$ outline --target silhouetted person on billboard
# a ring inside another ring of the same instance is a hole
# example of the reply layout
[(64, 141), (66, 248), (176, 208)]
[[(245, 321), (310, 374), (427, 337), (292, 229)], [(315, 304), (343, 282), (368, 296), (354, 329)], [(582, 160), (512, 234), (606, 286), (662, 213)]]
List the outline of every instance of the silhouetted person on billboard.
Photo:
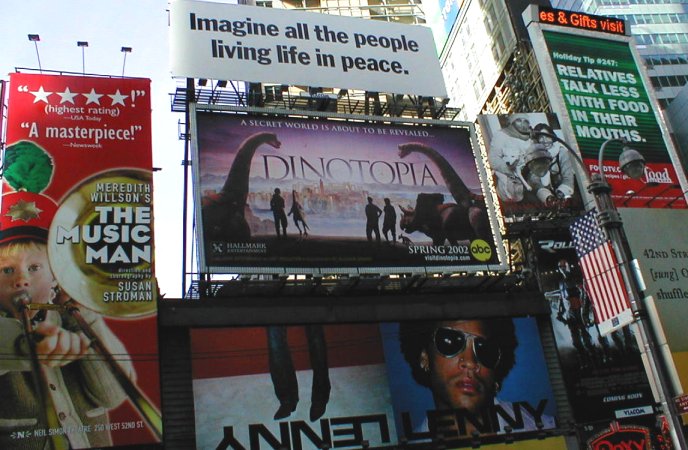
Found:
[(372, 197), (367, 197), (368, 203), (365, 208), (366, 220), (366, 235), (369, 242), (372, 242), (372, 236), (374, 232), (376, 241), (379, 244), (381, 241), (379, 225), (379, 219), (382, 214), (382, 210), (378, 206), (373, 203)]
[(385, 205), (383, 209), (384, 214), (382, 231), (384, 235), (387, 242), (389, 242), (388, 232), (391, 232), (392, 238), (392, 242), (396, 244), (396, 221), (397, 219), (396, 212), (389, 198), (385, 198), (384, 201)]
[(279, 188), (275, 188), (274, 193), (271, 199), (270, 204), (270, 208), (273, 213), (274, 220), (275, 224), (276, 232), (278, 239), (282, 236), (282, 237), (286, 238), (287, 234), (286, 231), (287, 225), (287, 216), (285, 212), (285, 202), (282, 196)]
[[(292, 190), (292, 205), (288, 215), (292, 215), (294, 223), (298, 230), (300, 235), (308, 236), (308, 231), (309, 227), (305, 219), (305, 212), (302, 205), (298, 202), (297, 198), (297, 194), (295, 190)], [(304, 225), (302, 231), (300, 224)]]

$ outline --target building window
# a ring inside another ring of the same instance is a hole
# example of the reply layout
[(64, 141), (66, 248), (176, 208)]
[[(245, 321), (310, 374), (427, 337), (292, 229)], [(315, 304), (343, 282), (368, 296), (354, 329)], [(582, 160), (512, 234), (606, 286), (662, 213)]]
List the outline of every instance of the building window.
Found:
[(661, 55), (648, 55), (644, 57), (647, 64), (654, 66), (667, 65), (688, 65), (688, 57), (684, 54), (663, 54)]
[(636, 40), (639, 45), (664, 44), (673, 44), (688, 43), (688, 34), (682, 33), (661, 33), (657, 34), (639, 34), (635, 35)]
[(502, 53), (497, 43), (498, 42), (494, 42), (491, 49), (493, 56), (494, 61), (496, 62), (500, 61), (502, 54)]
[(487, 6), (487, 11), (484, 17), (485, 25), (489, 33), (492, 33), (494, 27), (497, 22), (496, 16), (493, 3), (492, 3)]
[(680, 87), (685, 85), (688, 81), (688, 75), (679, 75), (671, 76), (663, 76), (651, 77), (651, 83), (654, 88), (673, 87)]
[(500, 30), (498, 30), (494, 37), (494, 43), (497, 47), (497, 51), (500, 56), (503, 55), (505, 50), (506, 46), (503, 35), (500, 28)]

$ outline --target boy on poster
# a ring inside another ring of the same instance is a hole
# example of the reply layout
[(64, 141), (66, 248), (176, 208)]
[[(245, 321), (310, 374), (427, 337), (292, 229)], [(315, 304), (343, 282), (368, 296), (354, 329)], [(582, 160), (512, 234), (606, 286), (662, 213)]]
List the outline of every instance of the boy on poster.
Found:
[[(68, 441), (71, 449), (155, 443), (162, 441), (158, 359), (139, 355), (158, 355), (156, 307), (157, 291), (153, 267), (152, 170), (150, 99), (150, 79), (12, 73), (10, 77), (7, 129), (8, 146), (3, 163), (4, 173), (2, 211), (1, 231), (9, 241), (40, 241), (18, 251), (8, 245), (8, 256), (29, 253), (37, 259), (29, 265), (7, 266), (10, 273), (23, 269), (34, 275), (41, 266), (44, 277), (40, 292), (24, 294), (25, 287), (8, 293), (3, 302), (6, 317), (32, 344), (10, 349), (5, 353), (24, 355), (24, 367), (4, 370), (17, 370), (36, 399), (35, 411), (46, 411), (45, 416), (27, 410), (28, 421), (11, 422), (21, 416), (5, 415), (15, 432), (19, 448), (43, 449), (40, 443), (47, 439)], [(45, 373), (59, 371), (64, 384), (45, 382)], [(64, 411), (58, 406), (65, 398), (50, 398), (66, 391), (70, 406)], [(89, 402), (81, 402), (78, 391), (90, 392)], [(55, 349), (46, 348), (52, 339), (57, 341)], [(54, 364), (46, 369), (43, 358)], [(98, 387), (88, 386), (97, 379)], [(88, 425), (98, 416), (99, 423)], [(8, 336), (7, 345), (16, 342)], [(40, 356), (46, 350), (51, 358)], [(53, 443), (64, 449), (64, 443)]]
[[(46, 244), (49, 226), (57, 207), (53, 199), (32, 190), (42, 190), (49, 182), (52, 162), (47, 154), (33, 143), (24, 141), (7, 148), (5, 159), (6, 180), (18, 191), (3, 194), (0, 218), (0, 352), (7, 357), (0, 359), (0, 421), (7, 424), (6, 432), (0, 433), (0, 448), (17, 450), (46, 448), (50, 440), (54, 448), (88, 448), (112, 445), (107, 410), (124, 403), (126, 395), (104, 359), (97, 355), (65, 303), (71, 299), (59, 288), (49, 264)], [(79, 307), (79, 312), (106, 347), (117, 354), (126, 356), (127, 350), (98, 314)], [(131, 360), (125, 359), (119, 362), (130, 378), (135, 377)], [(34, 164), (26, 164), (26, 158), (31, 158)]]

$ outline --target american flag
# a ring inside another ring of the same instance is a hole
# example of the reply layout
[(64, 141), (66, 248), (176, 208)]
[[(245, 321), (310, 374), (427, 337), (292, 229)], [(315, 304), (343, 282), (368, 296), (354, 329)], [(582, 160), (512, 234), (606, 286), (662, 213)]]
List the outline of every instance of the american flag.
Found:
[(596, 210), (591, 210), (576, 220), (570, 227), (572, 237), (588, 292), (596, 311), (596, 321), (600, 327), (601, 334), (606, 334), (632, 321), (631, 307), (628, 294), (625, 288), (612, 245), (598, 225), (596, 218)]

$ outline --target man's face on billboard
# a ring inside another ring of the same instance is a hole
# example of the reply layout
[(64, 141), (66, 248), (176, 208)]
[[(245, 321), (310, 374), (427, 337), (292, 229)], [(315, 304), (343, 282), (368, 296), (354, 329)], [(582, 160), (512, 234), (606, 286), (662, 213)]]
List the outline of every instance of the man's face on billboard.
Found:
[(522, 115), (518, 115), (511, 118), (511, 125), (514, 130), (521, 134), (530, 134), (530, 121), (526, 116)]
[[(438, 330), (442, 330), (444, 345), (440, 342), (431, 344), (428, 349), (423, 352), (421, 358), (426, 360), (430, 374), (431, 388), (437, 409), (462, 409), (478, 415), (482, 409), (493, 403), (495, 391), (495, 374), (493, 368), (488, 367), (477, 355), (486, 355), (488, 353), (476, 352), (476, 345), (481, 345), (492, 340), (482, 321), (478, 320), (440, 322), (433, 336), (433, 341), (438, 339)], [(463, 345), (454, 345), (457, 353), (449, 352), (446, 345), (450, 333), (459, 335), (463, 333)], [(484, 358), (485, 361), (494, 362), (494, 358)]]
[(56, 283), (49, 266), (46, 248), (43, 244), (36, 244), (24, 245), (20, 247), (10, 244), (0, 249), (0, 307), (11, 312), (16, 311), (15, 299), (24, 295), (29, 297), (30, 303), (47, 304), (54, 298), (54, 290)]

